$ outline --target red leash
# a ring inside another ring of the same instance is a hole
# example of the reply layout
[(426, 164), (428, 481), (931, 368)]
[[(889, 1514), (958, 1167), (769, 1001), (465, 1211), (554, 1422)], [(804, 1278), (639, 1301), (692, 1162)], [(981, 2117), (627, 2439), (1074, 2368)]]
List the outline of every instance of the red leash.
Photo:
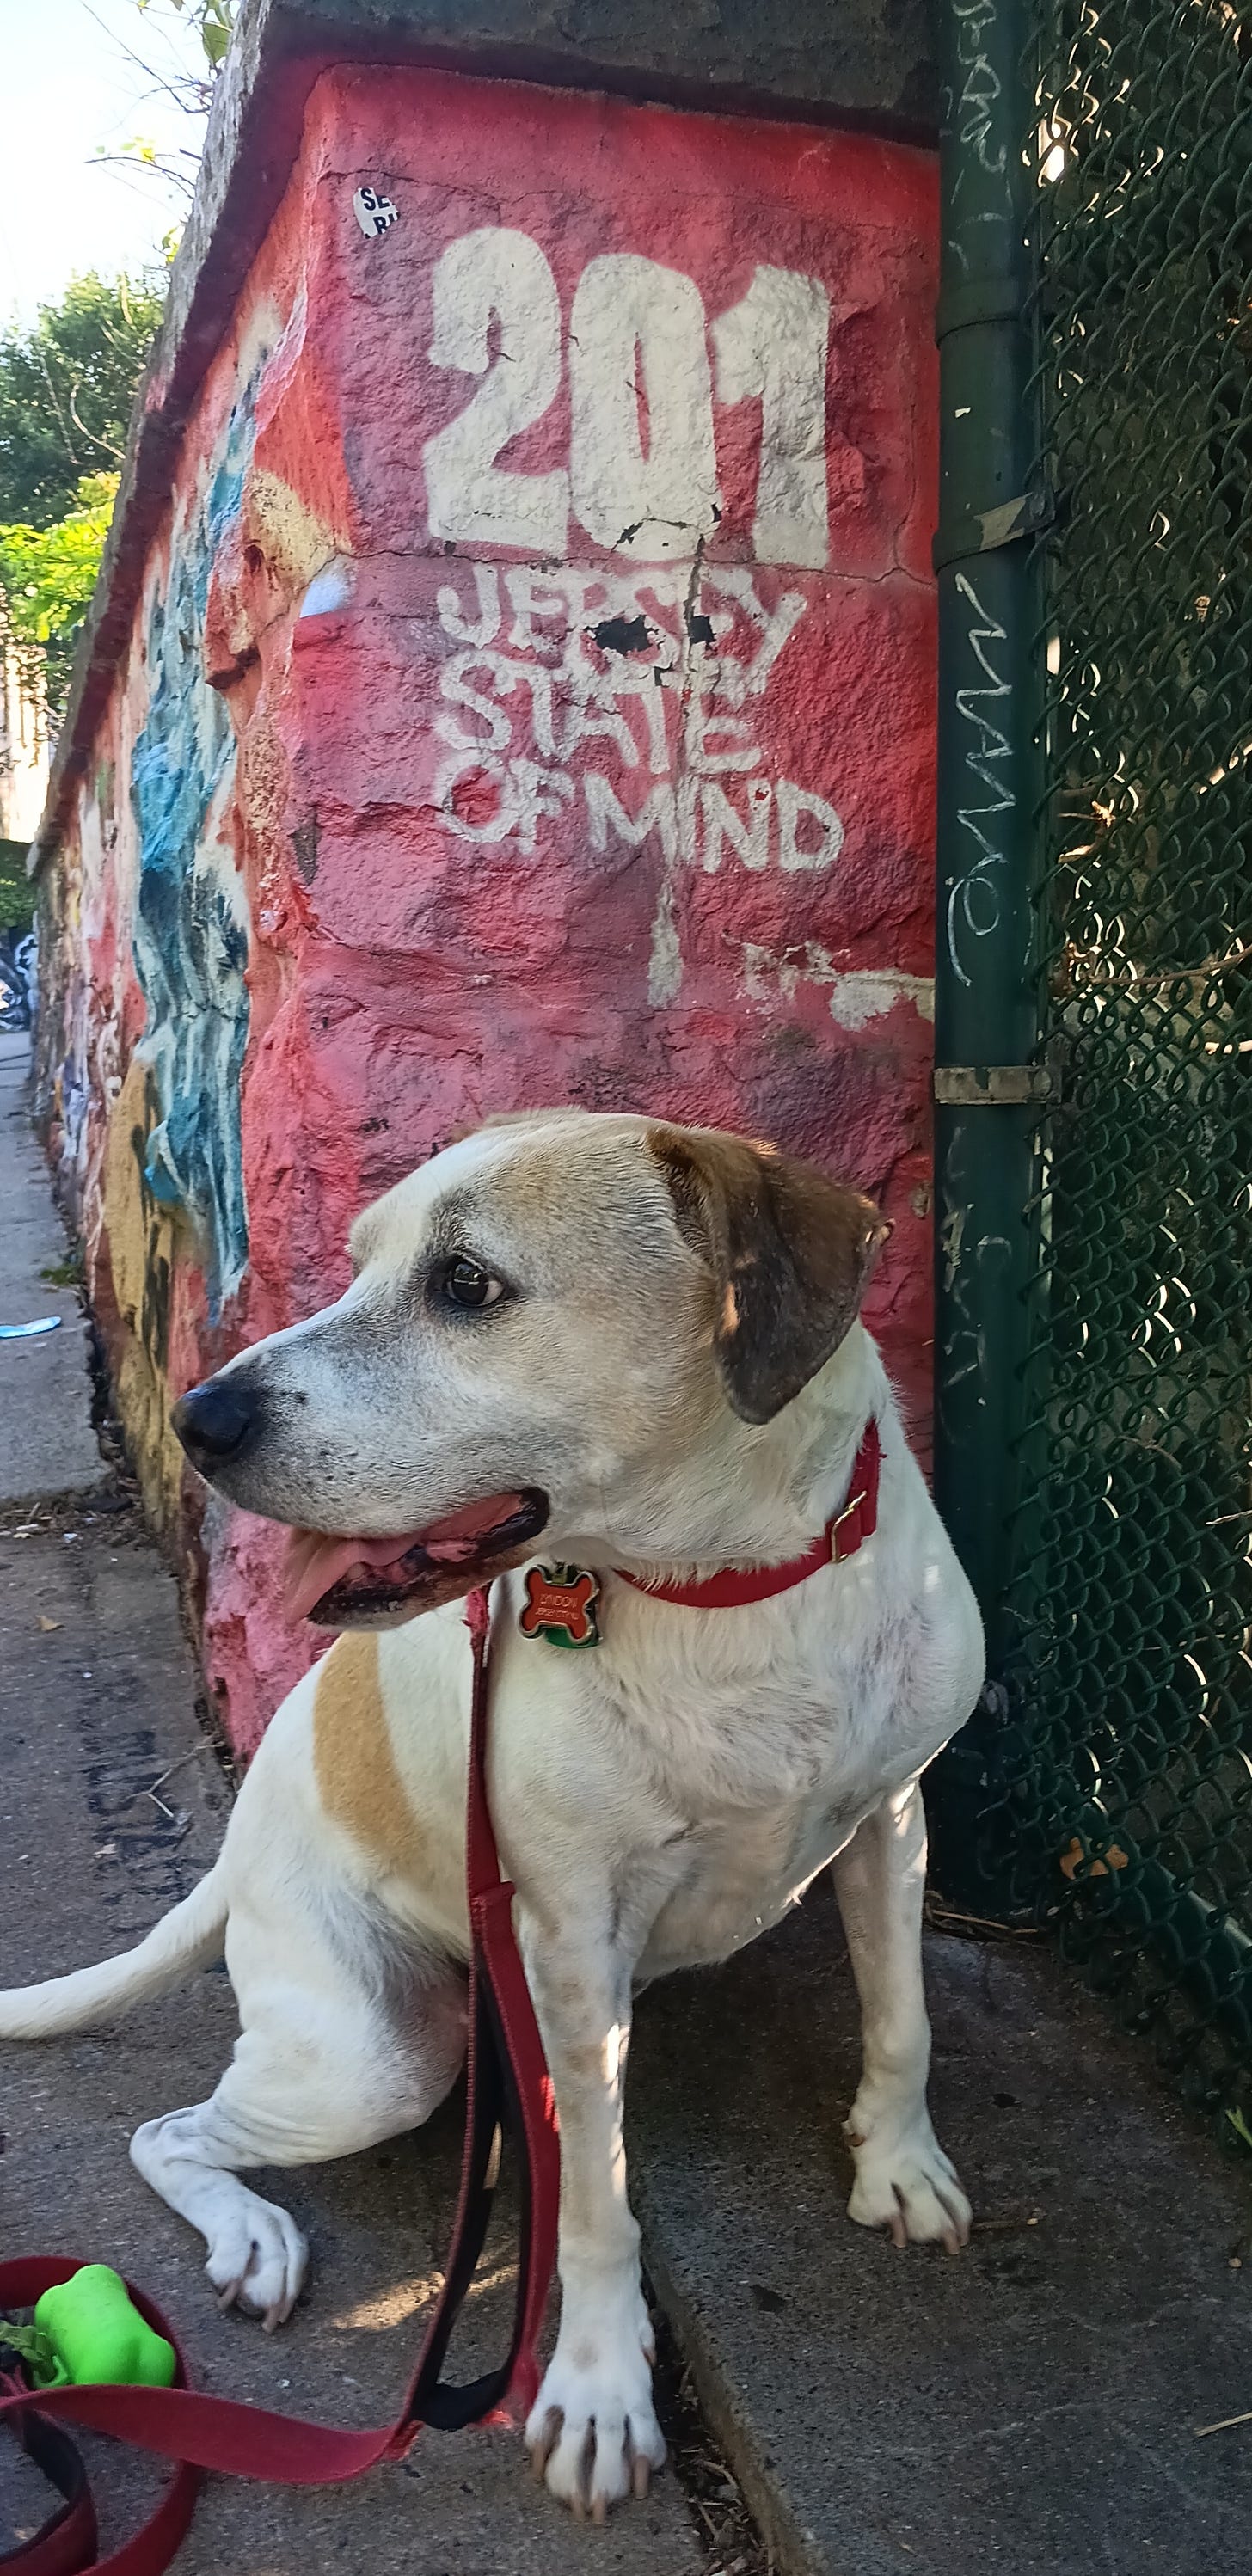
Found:
[[(62, 2386), (33, 2395), (16, 2374), (0, 2375), (0, 2414), (65, 2499), (33, 2540), (0, 2557), (5, 2576), (162, 2576), (188, 2529), (203, 2470), (211, 2469), (294, 2486), (340, 2483), (406, 2453), (424, 2424), (450, 2430), (529, 2408), (538, 2386), (536, 2346), (555, 2260), (560, 2162), (552, 2087), (512, 1925), (512, 1886), (501, 1878), (486, 1785), (489, 1618), (487, 1596), (476, 1591), (467, 1602), (474, 1668), (467, 1816), (467, 1887), (471, 1933), (466, 2131), (459, 2198), (445, 2281), (400, 2412), (387, 2427), (355, 2431), (290, 2416), (192, 2390), (178, 2339), (156, 2304), (127, 2284), (145, 2320), (175, 2345), (178, 2382), (169, 2389), (106, 2384)], [(519, 2154), (522, 2205), (517, 2297), (510, 2353), (499, 2367), (464, 2387), (445, 2383), (440, 2376), (453, 2327), (481, 2253), (491, 2209), (500, 2130), (507, 2125)], [(131, 2540), (105, 2560), (98, 2559), (95, 2508), (81, 2458), (61, 2426), (66, 2418), (179, 2463), (154, 2513)], [(76, 2260), (31, 2257), (0, 2264), (0, 2310), (25, 2307), (80, 2268)]]

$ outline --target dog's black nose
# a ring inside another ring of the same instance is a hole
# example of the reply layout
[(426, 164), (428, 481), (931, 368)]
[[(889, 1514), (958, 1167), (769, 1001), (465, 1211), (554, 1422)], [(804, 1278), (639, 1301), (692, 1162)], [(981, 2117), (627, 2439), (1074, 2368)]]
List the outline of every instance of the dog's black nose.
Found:
[(238, 1454), (258, 1425), (260, 1409), (257, 1394), (242, 1377), (217, 1376), (190, 1390), (173, 1408), (171, 1419), (175, 1431), (192, 1462), (209, 1474), (220, 1463)]

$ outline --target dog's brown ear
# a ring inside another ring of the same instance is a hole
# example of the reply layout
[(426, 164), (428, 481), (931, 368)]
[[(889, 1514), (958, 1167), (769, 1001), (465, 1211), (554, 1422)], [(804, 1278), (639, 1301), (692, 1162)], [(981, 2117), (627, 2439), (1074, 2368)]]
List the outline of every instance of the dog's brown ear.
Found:
[(681, 1233), (712, 1271), (717, 1299), (713, 1349), (729, 1401), (744, 1421), (764, 1424), (796, 1395), (838, 1347), (855, 1319), (877, 1257), (892, 1227), (869, 1198), (773, 1148), (710, 1131), (657, 1127), (648, 1130), (648, 1144), (669, 1185)]

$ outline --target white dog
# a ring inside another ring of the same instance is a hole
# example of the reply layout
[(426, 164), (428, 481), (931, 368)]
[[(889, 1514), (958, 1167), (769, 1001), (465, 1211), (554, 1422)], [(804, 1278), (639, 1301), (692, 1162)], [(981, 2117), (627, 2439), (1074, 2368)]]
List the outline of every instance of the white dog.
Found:
[[(859, 1303), (887, 1227), (869, 1201), (763, 1145), (632, 1117), (556, 1111), (496, 1123), (441, 1153), (360, 1217), (353, 1231), (354, 1282), (336, 1304), (244, 1353), (179, 1405), (174, 1421), (195, 1464), (241, 1506), (291, 1524), (291, 1607), (346, 1633), (280, 1707), (247, 1776), (214, 1870), (131, 1954), (0, 1999), (0, 2035), (24, 2039), (87, 2028), (225, 1952), (243, 2026), (233, 2059), (210, 2101), (145, 2122), (131, 2144), (139, 2172), (204, 2235), (213, 2285), (278, 2324), (301, 2291), (307, 2248), (289, 2216), (245, 2188), (238, 2169), (334, 2158), (420, 2124), (453, 2083), (464, 2045), (463, 1830), (471, 1657), (459, 1597), (495, 1576), (490, 1791), (504, 1868), (516, 1884), (519, 1937), (557, 2095), (562, 2140), (561, 2325), (526, 2437), (551, 2490), (597, 2520), (665, 2457), (651, 2399), (649, 2333), (622, 2150), (622, 2100), (633, 1986), (666, 1970), (723, 1959), (780, 1917), (831, 1860), (863, 2013), (864, 2069), (846, 2129), (856, 2167), (849, 2214), (864, 2225), (957, 2249), (971, 2213), (926, 2111), (929, 2039), (919, 1954), (925, 1844), (919, 1772), (974, 1707), (984, 1670), (978, 1610), (912, 1456)], [(839, 1521), (870, 1424), (882, 1445), (876, 1532), (754, 1606), (685, 1607), (637, 1587), (735, 1568), (787, 1567)], [(519, 1626), (540, 1532), (545, 1559), (598, 1575), (600, 1642), (569, 1652)]]

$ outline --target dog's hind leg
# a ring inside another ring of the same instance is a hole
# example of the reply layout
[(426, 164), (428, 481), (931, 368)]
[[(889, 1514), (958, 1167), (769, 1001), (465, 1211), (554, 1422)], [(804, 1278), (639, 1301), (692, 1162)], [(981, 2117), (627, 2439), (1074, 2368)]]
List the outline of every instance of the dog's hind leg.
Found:
[(926, 1827), (920, 1786), (916, 1781), (883, 1799), (831, 1865), (862, 2010), (863, 2072), (846, 2129), (857, 2171), (848, 2214), (861, 2225), (888, 2228), (894, 2242), (937, 2241), (953, 2252), (967, 2241), (972, 2214), (958, 2177), (935, 2137), (926, 2101), (931, 2042), (922, 1975), (921, 1932), (926, 1860)]
[(273, 2329), (288, 2317), (305, 2280), (309, 2248), (288, 2212), (256, 2194), (237, 2178), (242, 2168), (303, 2165), (352, 2153), (422, 2123), (454, 2082), (465, 2046), (463, 1983), (454, 1969), (425, 1962), (402, 2023), (369, 1996), (276, 1982), (239, 2000), (248, 2018), (231, 2063), (209, 2101), (148, 2121), (135, 2133), (130, 2150), (134, 2165), (164, 2200), (203, 2235), (209, 2253), (205, 2269), (222, 2305), (239, 2304)]

